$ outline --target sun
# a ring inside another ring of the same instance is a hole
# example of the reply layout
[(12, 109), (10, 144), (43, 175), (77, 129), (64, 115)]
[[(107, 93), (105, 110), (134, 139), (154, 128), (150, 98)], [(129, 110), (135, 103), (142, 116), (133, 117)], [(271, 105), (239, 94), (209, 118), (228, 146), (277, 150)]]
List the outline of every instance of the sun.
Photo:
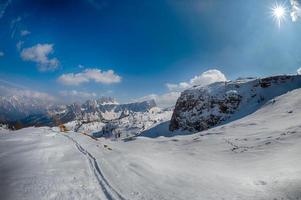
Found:
[(285, 11), (284, 7), (280, 6), (276, 7), (275, 7), (273, 12), (274, 16), (278, 18), (279, 19), (285, 16)]
[(286, 9), (285, 5), (276, 3), (271, 9), (271, 13), (274, 19), (277, 23), (279, 28), (280, 28), (282, 22), (284, 21), (287, 14), (287, 7)]

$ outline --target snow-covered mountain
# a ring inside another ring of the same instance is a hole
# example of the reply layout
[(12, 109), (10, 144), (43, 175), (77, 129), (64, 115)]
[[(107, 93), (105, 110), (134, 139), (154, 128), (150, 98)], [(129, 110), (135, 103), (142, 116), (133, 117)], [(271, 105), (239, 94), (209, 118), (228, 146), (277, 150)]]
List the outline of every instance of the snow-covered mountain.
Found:
[(17, 87), (5, 82), (1, 81), (0, 84), (0, 123), (5, 123), (10, 121), (19, 120), (30, 115), (37, 114), (45, 113), (47, 110), (53, 106), (56, 99), (50, 95), (44, 93), (31, 90), (25, 88), (21, 88)]
[(172, 109), (161, 109), (157, 107), (155, 101), (153, 100), (120, 104), (113, 98), (109, 97), (104, 97), (94, 100), (88, 100), (83, 103), (74, 103), (67, 105), (54, 105), (37, 98), (31, 98), (28, 96), (6, 96), (0, 98), (0, 112), (3, 118), (2, 122), (8, 123), (10, 128), (20, 128), (32, 126), (57, 126), (63, 124), (70, 130), (88, 133), (97, 136), (114, 137), (121, 132), (120, 137), (124, 137), (136, 135), (145, 130), (153, 126), (171, 119)]
[(255, 79), (257, 78), (238, 79), (234, 81), (222, 82), (214, 83), (204, 87), (197, 86), (183, 92), (177, 101), (172, 117), (169, 128), (171, 131), (180, 130), (187, 130), (191, 132), (201, 131), (215, 126), (224, 123), (243, 117), (255, 111), (269, 100), (275, 97), (297, 88), (301, 87), (301, 75), (280, 75), (282, 76), (277, 76)]
[(95, 140), (77, 132), (62, 133), (55, 127), (26, 128), (16, 131), (12, 134), (4, 129), (0, 131), (0, 173), (1, 177), (0, 186), (0, 193), (1, 199), (11, 200), (20, 199), (84, 199), (121, 200), (125, 199), (138, 200), (170, 199), (177, 200), (214, 200), (218, 199), (231, 200), (237, 199), (242, 200), (297, 200), (301, 198), (301, 147), (301, 89), (296, 89), (267, 102), (255, 112), (238, 120), (194, 134), (181, 136), (153, 138), (137, 137), (133, 140), (125, 142), (119, 140), (113, 141), (102, 138)]
[(116, 101), (117, 100), (111, 97), (101, 97), (95, 101), (98, 103), (96, 104), (101, 105), (108, 105), (115, 104), (113, 105), (120, 104)]
[(118, 119), (112, 120), (105, 124), (103, 128), (96, 132), (93, 132), (93, 135), (97, 137), (116, 137), (125, 138), (138, 135), (144, 131), (169, 120), (170, 120), (172, 114), (172, 110), (168, 109), (161, 109), (157, 107), (155, 107), (143, 112), (134, 112), (130, 111), (123, 116)]
[(97, 100), (88, 100), (82, 104), (78, 103), (74, 103), (69, 105), (61, 105), (53, 107), (47, 110), (47, 113), (39, 114), (32, 115), (21, 120), (21, 123), (25, 126), (42, 126), (44, 125), (49, 126), (53, 126), (70, 122), (75, 121), (80, 121), (85, 123), (96, 122), (106, 122), (112, 120), (117, 119), (123, 116), (128, 112), (144, 112), (156, 106), (156, 104), (154, 100), (124, 104), (119, 104), (114, 100), (110, 98), (102, 98)]
[(110, 106), (110, 109), (107, 107), (101, 109), (100, 114), (101, 118), (97, 118), (95, 114), (93, 114), (94, 118), (88, 117), (88, 113), (85, 113), (84, 118), (77, 118), (64, 124), (68, 130), (71, 130), (77, 132), (83, 132), (92, 135), (96, 137), (117, 138), (125, 138), (139, 135), (141, 133), (153, 127), (169, 120), (170, 120), (173, 110), (172, 108), (164, 109), (159, 108), (155, 106), (155, 102), (153, 100), (149, 101), (139, 102), (127, 104), (121, 104)]
[(0, 122), (5, 122), (14, 120), (18, 120), (30, 115), (36, 114), (45, 113), (46, 111), (50, 106), (49, 102), (48, 102), (43, 99), (33, 97), (18, 95), (14, 95), (10, 96), (0, 96)]
[(156, 107), (151, 108), (144, 111), (138, 111), (138, 112), (126, 110), (117, 118), (109, 120), (104, 119), (100, 120), (96, 120), (88, 121), (77, 119), (64, 124), (68, 130), (71, 130), (77, 132), (83, 132), (92, 135), (96, 137), (117, 138), (125, 138), (139, 135), (140, 133), (166, 121), (170, 120), (173, 110), (171, 109), (163, 109)]

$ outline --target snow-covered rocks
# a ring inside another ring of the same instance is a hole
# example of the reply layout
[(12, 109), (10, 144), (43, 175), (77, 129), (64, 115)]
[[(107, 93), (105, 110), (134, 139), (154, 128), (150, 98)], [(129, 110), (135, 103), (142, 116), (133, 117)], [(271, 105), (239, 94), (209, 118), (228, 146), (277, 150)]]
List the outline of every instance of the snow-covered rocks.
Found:
[(8, 125), (4, 124), (0, 124), (0, 132), (5, 132), (3, 133), (8, 132), (10, 131), (8, 127)]
[(144, 112), (135, 112), (131, 111), (126, 115), (117, 119), (108, 121), (102, 129), (97, 129), (100, 131), (96, 131), (92, 134), (96, 137), (106, 137), (125, 138), (138, 135), (143, 132), (153, 127), (169, 120), (170, 120), (172, 114), (172, 110), (168, 109), (161, 109), (157, 107), (154, 107)]
[(62, 105), (54, 106), (48, 109), (47, 112), (36, 114), (30, 115), (24, 118), (20, 121), (24, 127), (33, 126), (54, 126), (74, 121), (81, 121), (86, 123), (93, 122), (102, 122), (110, 120), (117, 119), (121, 117), (126, 113), (130, 111), (133, 112), (144, 112), (156, 106), (156, 104), (154, 100), (124, 104), (119, 104), (114, 100), (110, 98), (103, 98), (96, 100), (89, 100), (82, 104), (78, 103), (74, 103), (69, 105)]
[[(108, 102), (104, 103), (103, 99), (99, 100), (89, 100), (82, 104), (73, 104), (66, 107), (63, 112), (53, 113), (51, 114), (56, 115), (61, 119), (61, 121), (65, 123), (74, 120), (96, 121), (103, 120), (110, 120), (119, 118), (125, 112), (131, 111), (134, 112), (143, 112), (148, 110), (157, 105), (153, 100), (124, 104), (119, 104), (112, 102)], [(66, 120), (66, 116), (69, 116)]]
[(92, 135), (96, 137), (115, 138), (125, 138), (135, 136), (157, 125), (170, 120), (172, 113), (172, 109), (163, 109), (156, 107), (150, 109), (143, 112), (139, 112), (127, 111), (122, 112), (119, 118), (110, 119), (110, 120), (93, 121), (75, 120), (64, 124), (68, 130), (71, 130), (77, 132), (83, 132)]
[(77, 132), (83, 132), (97, 137), (116, 138), (116, 137), (121, 138), (129, 137), (137, 135), (146, 130), (163, 122), (170, 120), (172, 113), (172, 109), (164, 109), (158, 108), (153, 100), (126, 104), (100, 104), (96, 101), (88, 101), (81, 106), (79, 105), (71, 105), (64, 111), (55, 111), (59, 113), (56, 118), (61, 122), (64, 122), (65, 127), (69, 130)]
[(259, 79), (252, 78), (244, 79), (238, 79), (234, 81), (214, 83), (205, 87), (194, 87), (183, 92), (177, 101), (172, 117), (169, 128), (171, 131), (178, 130), (187, 130), (193, 132), (202, 131), (217, 125), (243, 117), (255, 111), (269, 100), (275, 97), (297, 88), (301, 88), (301, 76), (297, 75), (283, 75), (279, 76), (276, 76)]

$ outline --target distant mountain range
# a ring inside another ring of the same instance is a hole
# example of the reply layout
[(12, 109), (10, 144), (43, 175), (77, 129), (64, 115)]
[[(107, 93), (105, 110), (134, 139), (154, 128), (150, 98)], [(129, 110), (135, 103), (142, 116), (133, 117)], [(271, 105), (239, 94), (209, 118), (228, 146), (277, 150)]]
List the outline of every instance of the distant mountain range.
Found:
[(124, 104), (118, 104), (115, 99), (108, 97), (103, 97), (96, 100), (89, 100), (81, 104), (79, 103), (75, 103), (67, 105), (46, 105), (42, 102), (29, 98), (4, 98), (0, 99), (1, 117), (2, 122), (12, 125), (17, 123), (23, 127), (32, 126), (54, 126), (67, 123), (75, 120), (79, 120), (87, 122), (98, 121), (107, 121), (119, 118), (129, 112), (144, 112), (156, 106), (155, 100), (151, 100)]
[(162, 109), (158, 108), (154, 100), (149, 100), (145, 101), (119, 104), (113, 97), (103, 97), (93, 100), (88, 100), (83, 103), (61, 104), (56, 104), (44, 95), (28, 92), (24, 93), (21, 89), (16, 89), (12, 92), (8, 92), (10, 87), (2, 87), (0, 101), (0, 124), (8, 124), (8, 127), (12, 129), (16, 129), (33, 126), (55, 126), (62, 125), (66, 126), (68, 130), (72, 130), (78, 132), (83, 132), (97, 136), (113, 137), (118, 132), (123, 132), (122, 137), (136, 135), (149, 128), (160, 123), (170, 120), (172, 112), (172, 109)]
[(0, 122), (7, 122), (17, 120), (19, 120), (26, 117), (30, 115), (37, 114), (45, 113), (52, 105), (47, 101), (45, 101), (41, 99), (32, 97), (24, 96), (12, 95), (14, 96), (0, 96)]

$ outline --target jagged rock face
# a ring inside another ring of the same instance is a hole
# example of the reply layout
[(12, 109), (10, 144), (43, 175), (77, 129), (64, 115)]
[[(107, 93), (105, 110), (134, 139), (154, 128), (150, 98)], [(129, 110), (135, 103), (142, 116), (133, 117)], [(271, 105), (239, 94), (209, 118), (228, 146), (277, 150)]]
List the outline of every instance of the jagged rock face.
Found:
[(250, 79), (241, 79), (234, 81), (214, 83), (205, 87), (199, 87), (197, 86), (183, 92), (177, 101), (171, 120), (169, 128), (172, 131), (179, 130), (187, 130), (193, 132), (201, 131), (223, 123), (243, 117), (255, 111), (269, 100), (275, 97), (297, 88), (301, 88), (301, 76), (297, 75), (289, 76), (284, 75), (282, 76), (277, 76), (260, 79), (248, 78)]
[(49, 109), (47, 113), (31, 115), (21, 120), (21, 123), (25, 126), (31, 126), (36, 125), (43, 126), (41, 125), (49, 126), (53, 126), (70, 122), (71, 121), (78, 120), (87, 122), (100, 121), (104, 121), (108, 120), (117, 119), (125, 115), (128, 111), (135, 112), (144, 112), (156, 106), (156, 104), (153, 100), (126, 104), (118, 104), (114, 102), (112, 98), (106, 99), (103, 98), (98, 100), (89, 100), (82, 104), (75, 103), (68, 105), (58, 106), (54, 108)]
[(146, 111), (138, 112), (128, 111), (123, 112), (122, 116), (118, 119), (112, 120), (107, 122), (100, 131), (93, 132), (94, 137), (108, 137), (106, 138), (112, 137), (125, 138), (138, 135), (144, 131), (150, 129), (150, 128), (167, 121), (170, 120), (172, 112), (171, 110), (161, 109), (157, 107), (154, 107)]
[(96, 100), (97, 102), (97, 104), (102, 105), (114, 104), (118, 104), (116, 100), (114, 98), (110, 97), (102, 97)]

